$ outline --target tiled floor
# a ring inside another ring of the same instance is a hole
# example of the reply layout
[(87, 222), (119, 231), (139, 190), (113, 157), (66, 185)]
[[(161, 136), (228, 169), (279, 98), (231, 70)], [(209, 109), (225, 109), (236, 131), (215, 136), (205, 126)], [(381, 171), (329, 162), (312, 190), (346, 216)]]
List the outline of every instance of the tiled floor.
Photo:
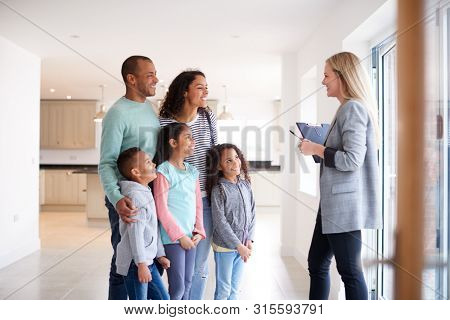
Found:
[[(87, 222), (84, 213), (50, 213), (41, 213), (40, 220), (40, 230), (42, 249), (5, 268), (0, 270), (0, 299), (107, 299), (109, 265), (112, 252), (109, 240), (110, 234), (107, 221)], [(244, 279), (241, 290), (241, 299), (307, 299), (309, 283), (308, 274), (293, 257), (280, 257), (279, 250), (279, 214), (259, 214), (257, 218), (257, 236), (252, 257), (246, 266)], [(206, 292), (206, 299), (212, 299), (214, 291), (214, 262), (211, 254), (209, 263), (211, 275)]]

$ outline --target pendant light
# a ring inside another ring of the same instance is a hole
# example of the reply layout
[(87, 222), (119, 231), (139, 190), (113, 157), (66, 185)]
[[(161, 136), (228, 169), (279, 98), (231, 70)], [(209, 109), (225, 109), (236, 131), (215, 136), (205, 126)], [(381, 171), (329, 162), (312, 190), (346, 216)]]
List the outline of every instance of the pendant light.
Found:
[(218, 116), (218, 120), (233, 120), (233, 117), (231, 113), (226, 111), (227, 103), (227, 86), (225, 85), (221, 86), (224, 88), (225, 96), (225, 102), (223, 106), (223, 112)]
[(94, 122), (101, 123), (106, 113), (106, 107), (104, 103), (104, 88), (107, 86), (102, 84), (102, 85), (98, 86), (101, 88), (101, 100), (100, 111), (96, 113), (95, 117), (94, 118)]

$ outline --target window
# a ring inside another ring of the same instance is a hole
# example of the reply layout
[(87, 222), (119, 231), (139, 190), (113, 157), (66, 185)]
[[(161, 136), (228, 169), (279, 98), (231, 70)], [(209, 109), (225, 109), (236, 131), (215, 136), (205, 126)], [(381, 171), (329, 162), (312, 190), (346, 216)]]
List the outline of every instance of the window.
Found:
[[(383, 228), (379, 233), (378, 250), (384, 260), (394, 257), (397, 198), (397, 101), (396, 94), (397, 90), (396, 71), (396, 48), (394, 40), (388, 39), (373, 50), (373, 58), (375, 86), (377, 89), (378, 104), (380, 109), (380, 121), (382, 133), (382, 146), (380, 152), (380, 164), (382, 187), (382, 200)], [(388, 299), (394, 299), (393, 285), (394, 283), (394, 269), (388, 264), (382, 264), (379, 269), (379, 289), (378, 295), (383, 298)]]
[[(448, 5), (425, 19), (425, 57), (426, 61), (425, 78), (425, 95), (426, 101), (424, 123), (425, 140), (424, 161), (424, 244), (425, 264), (422, 281), (422, 299), (448, 299), (449, 295), (448, 289), (449, 285), (448, 274), (450, 266), (448, 262), (448, 232), (449, 228), (448, 207), (449, 190), (448, 185), (449, 177), (450, 126), (448, 93), (450, 89), (448, 77), (450, 72), (449, 41), (450, 9)], [(384, 260), (391, 259), (394, 255), (397, 212), (397, 131), (398, 122), (397, 111), (396, 51), (395, 38), (390, 38), (374, 48), (372, 56), (383, 138), (383, 143), (380, 152), (380, 165), (382, 180), (382, 190), (383, 230), (378, 231), (378, 253)], [(378, 298), (394, 299), (394, 271), (390, 264), (383, 263), (378, 266)]]

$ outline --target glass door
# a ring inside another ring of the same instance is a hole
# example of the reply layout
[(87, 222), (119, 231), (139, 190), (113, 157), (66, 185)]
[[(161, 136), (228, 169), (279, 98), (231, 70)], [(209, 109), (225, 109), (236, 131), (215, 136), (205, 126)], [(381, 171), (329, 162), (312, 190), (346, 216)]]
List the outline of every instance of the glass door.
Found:
[[(382, 145), (379, 156), (382, 181), (382, 201), (383, 229), (378, 232), (378, 248), (379, 258), (385, 261), (389, 260), (394, 256), (397, 203), (397, 107), (396, 50), (395, 42), (392, 38), (385, 41), (373, 50), (374, 68), (377, 92), (380, 117), (380, 123), (382, 131)], [(378, 297), (385, 299), (394, 299), (394, 270), (389, 263), (382, 263), (378, 269)]]
[(445, 198), (444, 193), (446, 181), (444, 173), (446, 169), (445, 161), (446, 155), (446, 135), (444, 135), (444, 123), (445, 115), (443, 93), (445, 78), (443, 72), (443, 59), (444, 43), (442, 36), (443, 29), (442, 8), (429, 16), (425, 21), (425, 59), (426, 63), (425, 74), (425, 117), (424, 122), (425, 126), (424, 175), (424, 190), (425, 194), (424, 203), (425, 207), (424, 216), (424, 247), (425, 267), (423, 273), (422, 299), (448, 299), (445, 281), (446, 271), (444, 267), (447, 255), (445, 241), (446, 233), (448, 226), (444, 223), (448, 215), (444, 212)]
[[(450, 61), (449, 54), (449, 9), (447, 3), (445, 8), (440, 7), (425, 19), (425, 86), (424, 147), (424, 245), (425, 263), (422, 279), (422, 299), (448, 299), (449, 282), (448, 277), (449, 266), (448, 262), (449, 238), (448, 199), (450, 194), (448, 186), (450, 161), (448, 156), (450, 149), (450, 126), (448, 93), (450, 89), (448, 82)], [(373, 49), (374, 84), (377, 90), (383, 139), (382, 147), (380, 151), (380, 166), (382, 181), (382, 194), (383, 230), (378, 231), (378, 256), (386, 262), (379, 265), (377, 276), (377, 298), (394, 299), (394, 270), (389, 262), (394, 256), (397, 213), (397, 130), (398, 123), (397, 110), (396, 50), (395, 38), (385, 41)]]

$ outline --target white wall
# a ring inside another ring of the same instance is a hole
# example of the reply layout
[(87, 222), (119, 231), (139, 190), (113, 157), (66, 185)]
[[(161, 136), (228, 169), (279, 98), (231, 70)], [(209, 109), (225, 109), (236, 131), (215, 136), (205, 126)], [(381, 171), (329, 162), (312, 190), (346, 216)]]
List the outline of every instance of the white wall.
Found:
[(39, 123), (40, 79), (40, 58), (23, 49), (6, 39), (0, 36), (0, 147), (1, 151), (0, 164), (0, 176), (2, 180), (0, 187), (1, 200), (0, 205), (0, 268), (5, 266), (35, 251), (40, 248), (39, 231)]
[[(313, 68), (317, 66), (316, 89), (320, 88), (323, 75), (324, 61), (330, 56), (345, 49), (344, 40), (377, 10), (387, 0), (373, 0), (367, 1), (353, 0), (341, 1), (337, 8), (331, 8), (332, 15), (322, 23), (320, 27), (301, 48), (297, 54), (295, 63), (291, 57), (284, 57), (282, 62), (288, 64), (290, 68), (283, 68), (282, 88), (290, 87), (293, 80), (298, 83), (297, 91), (285, 90), (282, 99), (286, 101), (292, 101), (303, 94), (300, 79)], [(295, 256), (299, 263), (307, 269), (307, 257), (315, 223), (320, 196), (314, 197), (299, 191), (300, 166), (296, 165), (294, 174), (283, 168), (282, 188), (291, 192), (290, 199), (295, 197), (296, 201), (282, 201), (282, 250), (284, 254)], [(328, 98), (324, 89), (319, 89), (315, 97), (317, 104), (317, 123), (330, 123), (338, 106), (337, 100)], [(348, 40), (346, 49), (357, 49), (360, 55), (370, 48), (362, 39), (353, 41)], [(340, 283), (338, 275), (334, 267), (332, 274), (332, 285), (330, 298), (335, 299), (339, 297)], [(299, 106), (297, 112), (291, 111), (285, 118), (291, 119), (285, 124), (293, 124), (295, 117), (301, 115)], [(291, 75), (291, 68), (295, 68), (297, 73), (295, 77)], [(293, 153), (292, 149), (284, 152)]]
[[(298, 208), (299, 204), (296, 192), (297, 187), (295, 182), (297, 169), (296, 146), (298, 142), (294, 136), (286, 133), (284, 136), (285, 140), (281, 145), (281, 153), (284, 159), (280, 160), (281, 170), (281, 186), (282, 190), (281, 201), (282, 214), (281, 219), (281, 254), (285, 256), (295, 256), (296, 238), (296, 234), (307, 228), (302, 227), (298, 229), (296, 223), (298, 220)], [(298, 101), (299, 78), (296, 71), (298, 62), (296, 53), (287, 53), (283, 55), (282, 72), (282, 88), (281, 107), (280, 114), (283, 115), (279, 118), (280, 124), (286, 131), (295, 129), (294, 119), (298, 119), (299, 113), (298, 108), (293, 107)]]

